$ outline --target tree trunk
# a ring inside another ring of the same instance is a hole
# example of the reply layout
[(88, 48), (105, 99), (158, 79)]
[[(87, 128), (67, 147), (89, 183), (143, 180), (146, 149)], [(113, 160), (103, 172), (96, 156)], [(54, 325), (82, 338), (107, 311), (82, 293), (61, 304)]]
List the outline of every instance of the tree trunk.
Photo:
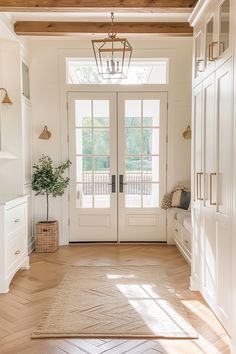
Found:
[(47, 223), (49, 220), (49, 196), (47, 192), (46, 194), (47, 208)]

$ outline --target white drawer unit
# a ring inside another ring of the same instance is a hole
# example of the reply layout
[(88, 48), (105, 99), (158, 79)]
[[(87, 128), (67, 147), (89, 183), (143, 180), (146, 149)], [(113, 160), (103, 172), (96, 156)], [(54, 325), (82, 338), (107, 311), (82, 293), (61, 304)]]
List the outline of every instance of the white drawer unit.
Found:
[(174, 240), (179, 243), (182, 243), (182, 229), (180, 224), (175, 220), (173, 222), (173, 230)]
[(25, 203), (21, 204), (20, 204), (7, 210), (6, 211), (6, 234), (8, 234), (12, 233), (16, 231), (20, 228), (25, 227), (26, 223), (27, 219), (26, 221), (27, 204)]
[(1, 244), (0, 253), (0, 293), (4, 293), (8, 292), (11, 280), (19, 269), (29, 269), (29, 261), (27, 243), (28, 245), (28, 231), (27, 208), (27, 196), (21, 196), (23, 197), (9, 198), (11, 197), (0, 198), (0, 240)]
[(171, 212), (170, 210), (172, 221), (172, 232), (173, 238), (179, 250), (189, 263), (191, 263), (191, 236), (192, 232), (191, 221), (191, 215), (188, 211), (175, 208), (172, 208)]

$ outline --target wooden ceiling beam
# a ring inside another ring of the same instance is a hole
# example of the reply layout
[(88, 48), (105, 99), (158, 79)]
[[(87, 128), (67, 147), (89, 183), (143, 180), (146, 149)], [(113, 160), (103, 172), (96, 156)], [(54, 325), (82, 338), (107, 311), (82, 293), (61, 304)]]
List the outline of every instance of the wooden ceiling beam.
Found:
[(108, 12), (112, 11), (116, 12), (129, 11), (152, 12), (191, 12), (196, 4), (197, 0), (124, 0), (99, 0), (101, 1), (93, 0), (24, 0), (0, 0), (0, 11), (9, 12), (35, 12), (50, 11), (54, 12), (67, 11), (71, 12), (82, 11), (104, 11)]
[[(19, 21), (14, 24), (15, 33), (18, 35), (50, 36), (67, 35), (72, 35), (84, 33), (89, 34), (96, 34), (94, 33), (106, 34), (111, 31), (111, 25), (108, 21), (104, 23), (100, 22), (69, 22), (43, 21)], [(114, 25), (114, 32), (119, 34), (124, 33), (129, 34), (153, 34), (177, 36), (192, 36), (193, 31), (191, 26), (186, 22), (157, 22), (153, 23), (147, 22), (116, 22)]]

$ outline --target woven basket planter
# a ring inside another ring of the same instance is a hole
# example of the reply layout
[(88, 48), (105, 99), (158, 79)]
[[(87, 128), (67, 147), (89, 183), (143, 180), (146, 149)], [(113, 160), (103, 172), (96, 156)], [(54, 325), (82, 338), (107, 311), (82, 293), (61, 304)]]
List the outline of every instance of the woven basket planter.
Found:
[(44, 253), (51, 252), (56, 252), (58, 248), (59, 244), (59, 228), (58, 221), (55, 221), (51, 222), (40, 222), (36, 224), (36, 233), (35, 248), (35, 252), (46, 252)]

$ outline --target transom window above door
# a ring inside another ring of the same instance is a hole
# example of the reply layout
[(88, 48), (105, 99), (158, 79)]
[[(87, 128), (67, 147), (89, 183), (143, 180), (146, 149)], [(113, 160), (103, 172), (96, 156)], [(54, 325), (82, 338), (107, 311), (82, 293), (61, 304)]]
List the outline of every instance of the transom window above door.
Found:
[(168, 84), (168, 58), (156, 59), (132, 59), (129, 69), (128, 76), (126, 79), (104, 79), (98, 74), (97, 69), (96, 63), (94, 59), (66, 58), (67, 84), (80, 84), (78, 85), (87, 84), (134, 84), (132, 85), (141, 84)]

